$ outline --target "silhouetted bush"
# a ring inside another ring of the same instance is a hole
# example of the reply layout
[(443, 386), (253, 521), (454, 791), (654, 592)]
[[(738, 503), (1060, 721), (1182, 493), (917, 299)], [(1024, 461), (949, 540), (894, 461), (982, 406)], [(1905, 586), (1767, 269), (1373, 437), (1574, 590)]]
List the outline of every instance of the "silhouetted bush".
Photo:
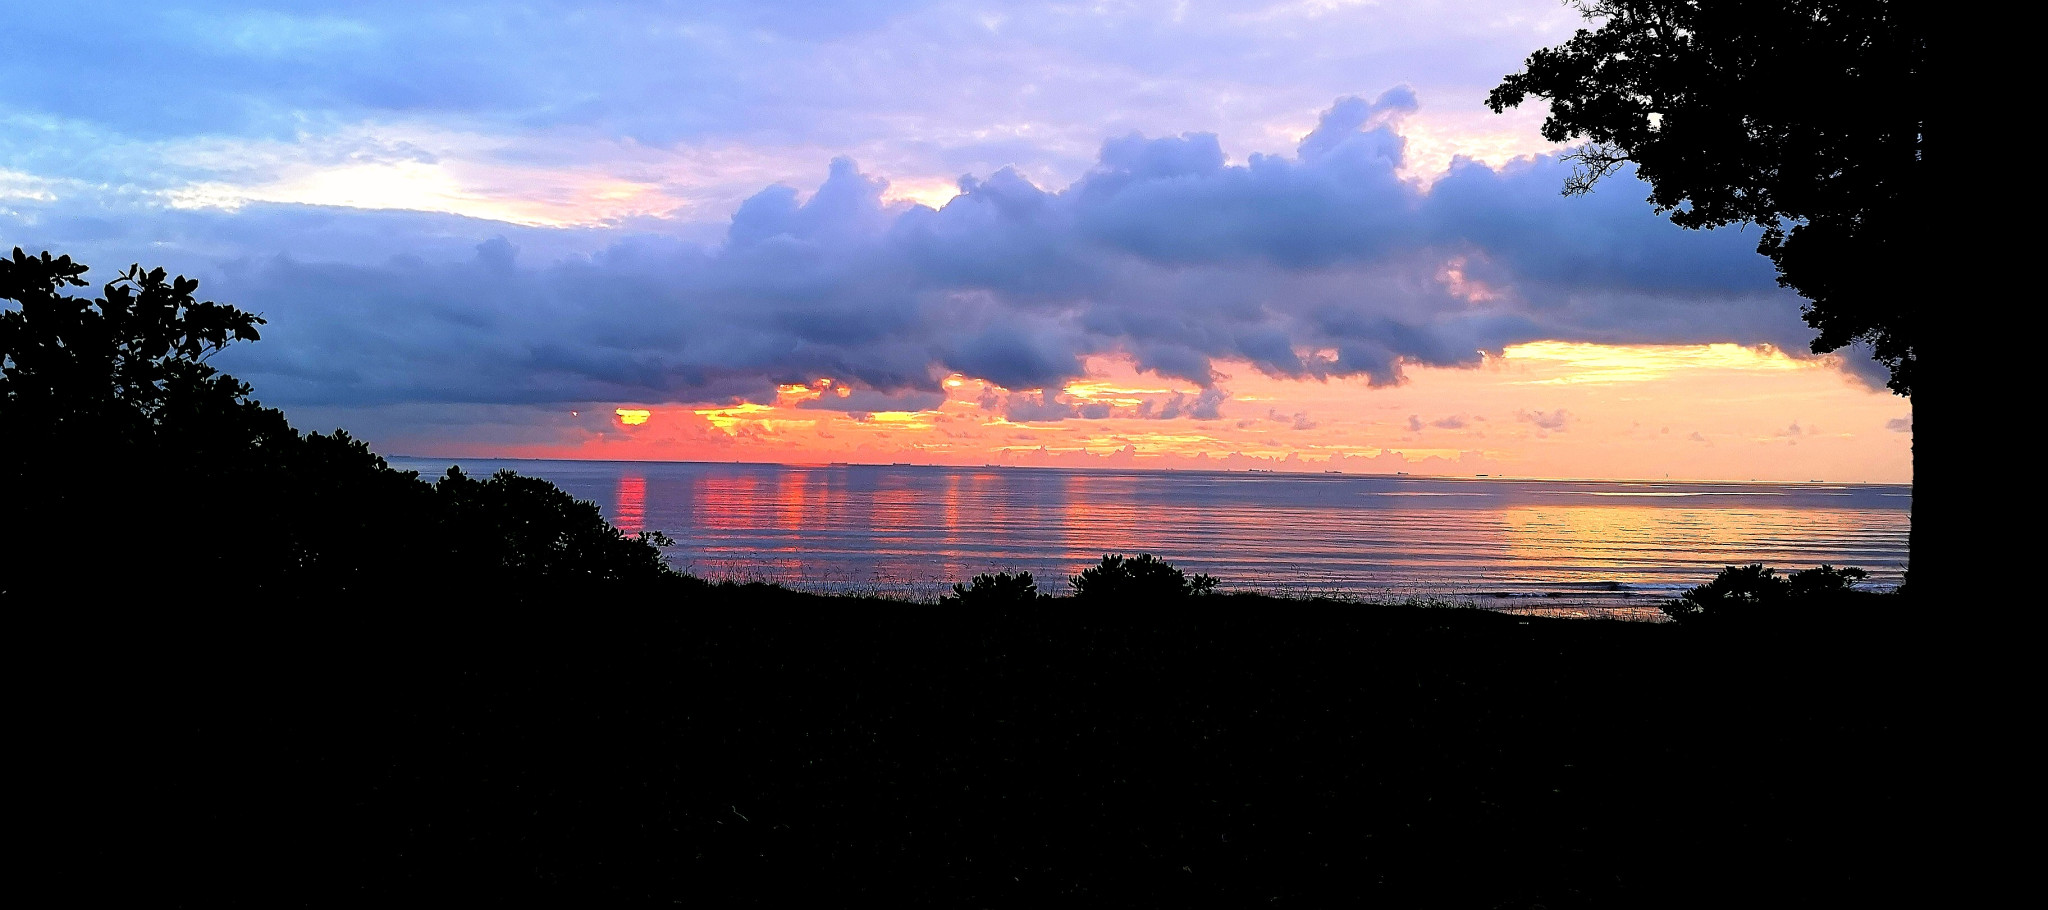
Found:
[(605, 521), (595, 504), (576, 500), (547, 481), (502, 470), (480, 482), (453, 467), (434, 485), (447, 552), (454, 563), (475, 572), (489, 572), (508, 582), (552, 580), (629, 581), (666, 572), (657, 546), (668, 539), (657, 532), (629, 538)]
[(1825, 597), (1852, 591), (1855, 584), (1867, 578), (1867, 572), (1857, 567), (1834, 568), (1828, 564), (1823, 564), (1815, 568), (1796, 572), (1788, 578), (1790, 596), (1797, 598)]
[(1797, 608), (1803, 612), (1818, 606), (1838, 606), (1865, 592), (1855, 591), (1854, 585), (1868, 576), (1863, 569), (1852, 567), (1837, 569), (1828, 564), (1782, 576), (1760, 564), (1726, 567), (1709, 583), (1695, 587), (1659, 608), (1669, 617), (1687, 623), (1739, 621), (1767, 616), (1785, 616), (1788, 609)]
[(971, 586), (956, 583), (952, 586), (953, 594), (940, 597), (941, 605), (994, 606), (1026, 604), (1048, 599), (1050, 595), (1040, 594), (1031, 573), (1027, 571), (1014, 574), (1003, 572), (977, 575), (972, 580)]
[(1190, 578), (1181, 570), (1147, 553), (1130, 559), (1118, 554), (1106, 554), (1100, 563), (1069, 579), (1076, 598), (1145, 600), (1186, 598), (1211, 593), (1219, 582), (1214, 578), (1202, 573)]
[(61, 293), (84, 282), (85, 266), (65, 257), (28, 257), (18, 248), (0, 262), (0, 299), (19, 303), (0, 312), (0, 527), (17, 533), (0, 578), (0, 596), (140, 594), (228, 582), (237, 601), (323, 598), (397, 589), (442, 591), (470, 599), (518, 600), (551, 596), (561, 585), (667, 582), (677, 578), (660, 559), (658, 536), (627, 537), (605, 523), (594, 505), (574, 500), (544, 481), (504, 473), (480, 482), (455, 473), (432, 486), (390, 465), (346, 432), (300, 435), (280, 412), (249, 399), (250, 387), (205, 362), (232, 341), (256, 341), (262, 319), (226, 305), (195, 300), (198, 281), (132, 266), (92, 300)]

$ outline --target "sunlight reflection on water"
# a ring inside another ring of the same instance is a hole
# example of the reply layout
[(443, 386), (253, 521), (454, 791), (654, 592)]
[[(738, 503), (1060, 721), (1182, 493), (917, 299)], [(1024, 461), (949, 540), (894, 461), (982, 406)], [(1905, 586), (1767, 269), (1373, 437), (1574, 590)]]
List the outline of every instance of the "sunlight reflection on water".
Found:
[[(462, 460), (472, 474), (507, 468), (553, 481), (578, 498), (593, 501), (624, 531), (661, 530), (678, 542), (666, 555), (676, 567), (705, 577), (767, 580), (816, 591), (857, 591), (928, 599), (978, 572), (1030, 570), (1048, 591), (1108, 552), (1152, 552), (1191, 572), (1222, 578), (1226, 589), (1363, 597), (1448, 597), (1485, 605), (1655, 615), (1655, 601), (1709, 578), (1724, 565), (1758, 562), (1793, 570), (1825, 562), (1866, 568), (1875, 587), (1896, 585), (1905, 557), (1909, 488), (1895, 485), (1611, 483), (1307, 474), (1088, 472), (1046, 469), (688, 464)], [(448, 460), (392, 459), (431, 477), (445, 469)]]

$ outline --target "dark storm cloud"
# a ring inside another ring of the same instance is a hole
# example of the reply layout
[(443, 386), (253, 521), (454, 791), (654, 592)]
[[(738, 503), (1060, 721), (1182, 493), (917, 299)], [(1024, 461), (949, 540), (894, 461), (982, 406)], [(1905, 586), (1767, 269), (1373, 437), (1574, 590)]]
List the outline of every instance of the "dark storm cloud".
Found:
[[(204, 281), (207, 295), (268, 316), (263, 343), (233, 347), (221, 360), (274, 404), (503, 403), (772, 400), (777, 385), (832, 378), (859, 390), (865, 411), (930, 400), (956, 370), (1013, 390), (1062, 388), (1093, 354), (1127, 353), (1144, 369), (1203, 387), (1198, 398), (1157, 407), (1153, 416), (1217, 417), (1216, 361), (1243, 361), (1272, 376), (1399, 383), (1404, 365), (1470, 365), (1510, 344), (1535, 340), (1773, 344), (1800, 351), (1809, 334), (1747, 234), (1683, 231), (1647, 211), (1625, 176), (1587, 199), (1558, 196), (1566, 168), (1549, 158), (1496, 170), (1463, 162), (1427, 192), (1397, 177), (1405, 146), (1394, 121), (1415, 106), (1412, 93), (1337, 101), (1291, 157), (1261, 155), (1231, 164), (1210, 135), (1110, 139), (1089, 174), (1058, 192), (1038, 187), (1011, 169), (960, 181), (964, 192), (940, 210), (882, 202), (885, 184), (839, 158), (813, 193), (773, 185), (745, 201), (716, 243), (607, 230), (521, 228), (451, 216), (255, 205), (236, 213), (152, 210), (147, 229), (134, 227), (140, 203), (29, 200), (0, 211), (5, 240), (73, 252), (108, 273), (150, 246)], [(1087, 416), (1043, 396), (1034, 407), (1010, 401), (1011, 420)]]
[(1058, 393), (1050, 390), (1040, 390), (1035, 392), (1014, 392), (1002, 397), (996, 407), (1006, 419), (1017, 423), (1058, 421), (1081, 416), (1075, 403), (1058, 398)]
[(867, 389), (855, 389), (844, 397), (829, 393), (798, 404), (799, 408), (837, 411), (851, 413), (864, 413), (906, 411), (922, 411), (935, 408), (945, 401), (944, 393), (911, 390), (890, 394)]

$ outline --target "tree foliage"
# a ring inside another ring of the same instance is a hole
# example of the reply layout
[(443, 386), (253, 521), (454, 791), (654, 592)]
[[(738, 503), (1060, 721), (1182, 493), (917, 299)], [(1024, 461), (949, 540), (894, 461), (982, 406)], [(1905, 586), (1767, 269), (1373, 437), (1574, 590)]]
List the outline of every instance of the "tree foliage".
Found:
[(85, 286), (85, 266), (66, 257), (28, 256), (16, 247), (10, 259), (0, 259), (0, 299), (19, 301), (19, 308), (0, 311), (0, 423), (17, 443), (6, 447), (10, 468), (25, 460), (48, 460), (52, 451), (73, 459), (111, 451), (140, 450), (188, 461), (252, 445), (274, 444), (285, 427), (281, 417), (247, 400), (250, 387), (210, 367), (205, 360), (233, 340), (256, 340), (262, 319), (227, 306), (195, 300), (196, 281), (134, 266), (106, 286), (102, 297), (90, 300), (62, 294), (64, 288)]
[(606, 522), (593, 504), (578, 501), (546, 481), (502, 470), (479, 482), (453, 467), (433, 486), (438, 500), (439, 533), (452, 560), (517, 585), (566, 580), (617, 582), (661, 574), (666, 570), (656, 546), (670, 541), (657, 531), (632, 540)]
[(1926, 121), (1927, 6), (1902, 0), (1582, 0), (1575, 5), (1596, 28), (1579, 30), (1568, 42), (1529, 55), (1524, 71), (1505, 77), (1486, 102), (1496, 113), (1538, 97), (1551, 105), (1542, 133), (1551, 142), (1584, 141), (1567, 156), (1579, 166), (1564, 192), (1580, 194), (1627, 165), (1651, 186), (1652, 207), (1688, 229), (1747, 223), (1762, 228), (1758, 249), (1776, 265), (1781, 283), (1805, 296), (1817, 354), (1865, 341), (1891, 373), (1890, 386), (1902, 396), (1913, 390), (1919, 314), (1927, 292), (1909, 266), (1924, 257), (1925, 210), (1922, 147)]
[(1015, 573), (1001, 572), (977, 575), (971, 581), (971, 585), (956, 583), (952, 586), (953, 593), (940, 598), (941, 605), (976, 606), (1000, 606), (1030, 604), (1050, 598), (1039, 592), (1032, 574), (1026, 571)]
[(210, 366), (206, 359), (234, 341), (257, 341), (261, 317), (195, 297), (198, 281), (132, 266), (91, 300), (66, 294), (85, 285), (86, 267), (65, 256), (28, 256), (18, 249), (0, 263), (0, 298), (19, 305), (0, 309), (0, 521), (18, 539), (0, 576), (0, 597), (94, 598), (117, 594), (155, 596), (227, 583), (239, 599), (327, 599), (403, 589), (502, 601), (551, 597), (567, 587), (648, 583), (673, 579), (659, 555), (660, 535), (626, 536), (606, 523), (597, 510), (546, 483), (506, 472), (478, 481), (454, 471), (431, 486), (389, 464), (346, 432), (299, 434), (280, 412), (250, 398), (250, 386)]
[(1676, 620), (1689, 623), (1726, 623), (1765, 618), (1785, 618), (1787, 609), (1842, 605), (1857, 593), (1854, 585), (1868, 577), (1865, 571), (1856, 567), (1836, 568), (1828, 564), (1782, 576), (1772, 568), (1755, 563), (1744, 567), (1728, 566), (1711, 581), (1690, 589), (1661, 607), (1662, 612)]
[(1186, 598), (1211, 593), (1218, 583), (1215, 578), (1202, 574), (1192, 576), (1147, 552), (1131, 559), (1117, 553), (1105, 555), (1100, 563), (1069, 579), (1076, 598), (1086, 600), (1108, 600), (1139, 601)]

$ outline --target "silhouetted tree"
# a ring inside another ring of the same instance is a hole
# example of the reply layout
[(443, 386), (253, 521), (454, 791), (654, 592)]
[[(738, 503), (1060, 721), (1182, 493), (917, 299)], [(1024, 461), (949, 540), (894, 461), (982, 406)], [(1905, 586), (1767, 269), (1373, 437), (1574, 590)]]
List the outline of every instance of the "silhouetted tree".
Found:
[(605, 521), (594, 504), (577, 500), (546, 481), (503, 470), (480, 482), (453, 467), (433, 486), (439, 502), (440, 534), (453, 563), (513, 585), (588, 581), (611, 582), (639, 580), (666, 571), (656, 545), (669, 542), (666, 536), (655, 531), (631, 539)]
[(1782, 576), (1760, 564), (1728, 566), (1707, 584), (1696, 586), (1661, 607), (1663, 613), (1683, 623), (1711, 622), (1720, 623), (1787, 617), (1786, 610), (1794, 607), (1810, 613), (1815, 608), (1839, 607), (1849, 604), (1853, 595), (1864, 594), (1853, 587), (1868, 575), (1858, 567), (1835, 568), (1828, 564)]
[(234, 478), (246, 463), (298, 442), (281, 415), (247, 400), (248, 387), (206, 365), (206, 358), (234, 340), (255, 340), (261, 318), (192, 297), (197, 282), (131, 267), (91, 301), (62, 293), (84, 284), (85, 266), (66, 257), (29, 257), (18, 248), (0, 264), (0, 299), (19, 301), (19, 307), (0, 311), (0, 460), (0, 477), (5, 483), (5, 525), (19, 532), (14, 571), (0, 585), (18, 592), (33, 574), (57, 584), (114, 581), (131, 574), (162, 576), (163, 568), (185, 566), (210, 579), (254, 541), (215, 541), (208, 560), (191, 564), (192, 541), (213, 537), (222, 512), (241, 512), (247, 490)]
[(1790, 595), (1790, 585), (1772, 569), (1757, 563), (1742, 567), (1728, 566), (1711, 581), (1688, 590), (1662, 608), (1666, 614), (1680, 621), (1719, 620), (1748, 617), (1768, 608), (1781, 606)]
[(1796, 572), (1787, 579), (1792, 596), (1806, 598), (1825, 597), (1852, 591), (1857, 583), (1867, 578), (1867, 572), (1857, 567), (1846, 567), (1837, 569), (1827, 563), (1815, 568)]
[(1027, 604), (1050, 598), (1039, 592), (1032, 574), (1028, 571), (1013, 574), (1006, 572), (976, 575), (972, 580), (971, 586), (957, 583), (952, 586), (953, 594), (940, 597), (941, 605), (978, 606), (997, 606)]
[(655, 534), (628, 538), (604, 522), (593, 504), (578, 502), (545, 482), (504, 473), (481, 482), (454, 473), (431, 487), (411, 471), (398, 471), (346, 432), (300, 435), (281, 413), (249, 398), (250, 386), (208, 365), (207, 359), (233, 341), (256, 341), (262, 318), (194, 296), (198, 281), (132, 266), (92, 300), (66, 295), (88, 269), (68, 257), (28, 256), (18, 249), (0, 263), (0, 299), (19, 303), (0, 312), (0, 526), (15, 540), (0, 576), (0, 597), (35, 593), (59, 599), (224, 591), (237, 598), (328, 598), (403, 587), (503, 599), (545, 598), (563, 586), (668, 579)]
[[(1952, 353), (1928, 350), (1935, 326), (1926, 314), (1944, 301), (1934, 284), (1936, 217), (1924, 158), (1925, 134), (1932, 112), (1927, 81), (1930, 5), (1902, 0), (1583, 0), (1576, 5), (1595, 28), (1579, 30), (1567, 43), (1532, 53), (1522, 72), (1507, 76), (1486, 101), (1496, 113), (1538, 97), (1551, 105), (1541, 133), (1549, 141), (1585, 140), (1568, 157), (1580, 166), (1564, 187), (1567, 196), (1587, 192), (1601, 179), (1628, 166), (1651, 186), (1650, 205), (1688, 229), (1747, 224), (1761, 228), (1758, 248), (1777, 268), (1780, 283), (1802, 295), (1817, 354), (1864, 341), (1890, 372), (1890, 388), (1915, 399), (1915, 531), (1930, 527), (1924, 454), (1944, 431), (1924, 420), (1927, 389), (1949, 402), (1959, 365)], [(1915, 533), (1914, 577), (1926, 577), (1924, 537)], [(1938, 504), (1933, 521), (1945, 525), (1948, 506)], [(1946, 421), (1945, 403), (1935, 409), (1935, 419)]]
[(1218, 582), (1213, 577), (1198, 574), (1191, 579), (1181, 570), (1147, 553), (1129, 559), (1120, 554), (1106, 554), (1100, 563), (1069, 579), (1076, 598), (1088, 600), (1118, 600), (1135, 601), (1184, 598), (1211, 593)]

